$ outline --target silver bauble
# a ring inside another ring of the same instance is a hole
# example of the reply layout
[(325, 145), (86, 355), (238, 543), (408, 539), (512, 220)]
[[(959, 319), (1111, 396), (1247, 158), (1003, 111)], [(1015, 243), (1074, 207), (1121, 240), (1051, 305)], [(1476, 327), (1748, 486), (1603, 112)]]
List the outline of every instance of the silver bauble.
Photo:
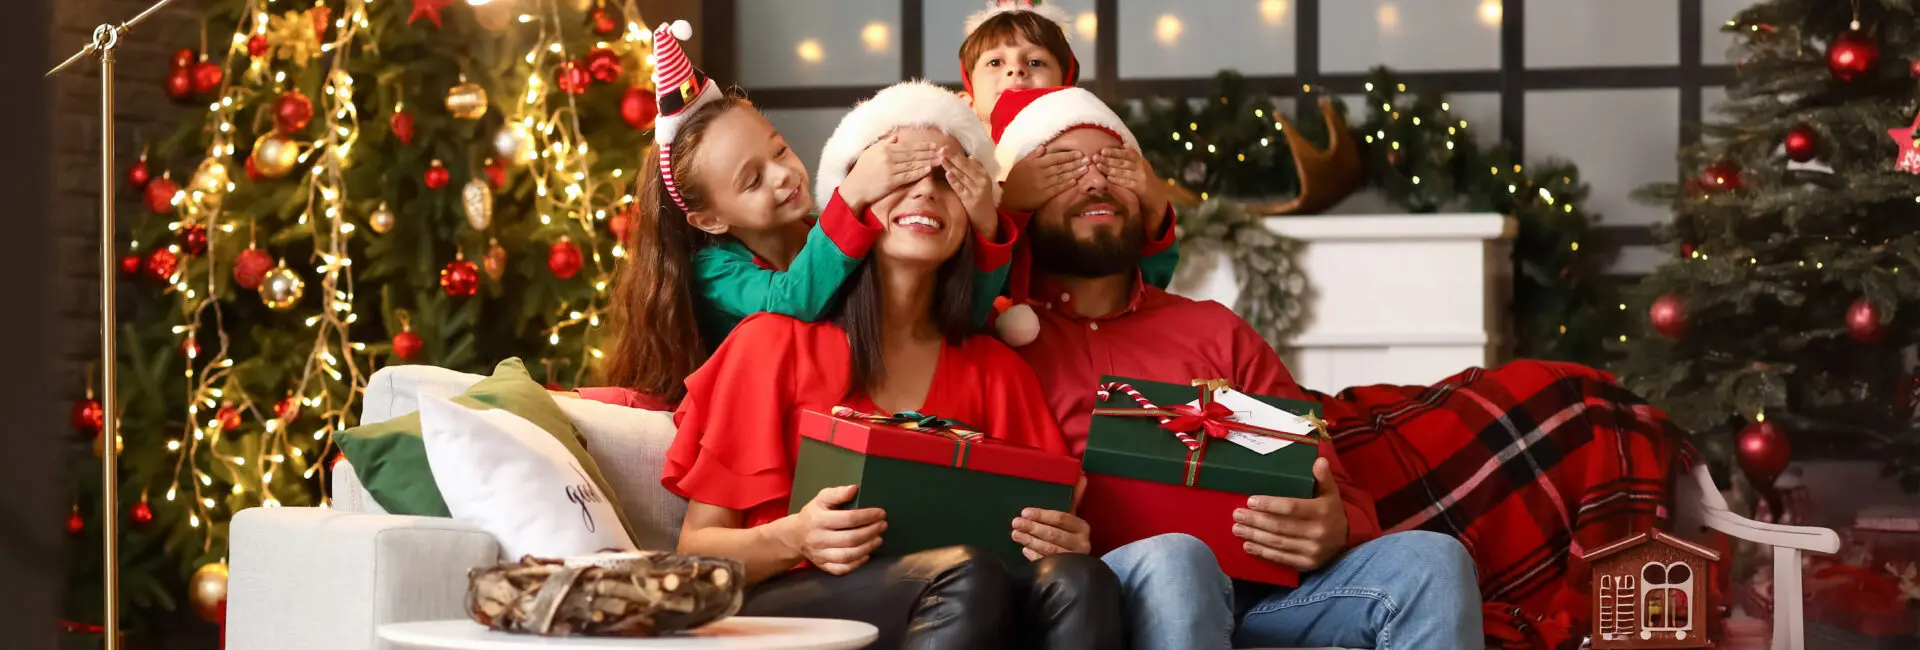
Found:
[(368, 217), (369, 227), (377, 234), (384, 234), (391, 231), (396, 223), (395, 216), (384, 202)]
[(493, 214), (494, 202), (489, 183), (480, 178), (474, 178), (463, 187), (461, 195), (463, 207), (470, 225), (477, 231), (485, 231), (490, 225)]
[(295, 305), (304, 296), (304, 281), (297, 275), (283, 264), (266, 273), (259, 290), (263, 302), (272, 309), (285, 311)]
[(532, 162), (537, 156), (534, 147), (534, 139), (530, 127), (519, 121), (507, 121), (497, 133), (493, 142), (497, 156), (503, 161), (517, 165)]

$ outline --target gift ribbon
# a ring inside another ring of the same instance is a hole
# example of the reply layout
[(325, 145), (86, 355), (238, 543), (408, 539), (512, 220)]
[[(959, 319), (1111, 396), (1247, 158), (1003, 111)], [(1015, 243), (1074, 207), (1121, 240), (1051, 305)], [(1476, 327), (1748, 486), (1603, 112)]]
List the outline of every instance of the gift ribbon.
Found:
[[(1213, 401), (1214, 392), (1230, 385), (1225, 379), (1193, 380), (1198, 392), (1198, 405), (1183, 404), (1170, 407), (1157, 406), (1129, 384), (1109, 381), (1098, 386), (1096, 394), (1100, 402), (1109, 399), (1113, 391), (1124, 393), (1138, 403), (1141, 408), (1094, 408), (1094, 416), (1157, 417), (1161, 427), (1170, 431), (1188, 450), (1183, 477), (1183, 486), (1193, 487), (1204, 458), (1206, 438), (1225, 437), (1235, 431), (1290, 441), (1318, 445), (1319, 439), (1288, 433), (1232, 420), (1234, 411)], [(1299, 417), (1311, 422), (1325, 437), (1326, 431), (1325, 422), (1311, 413)], [(1205, 431), (1206, 435), (1196, 439), (1191, 432)]]
[(886, 416), (866, 413), (844, 406), (834, 406), (833, 415), (838, 418), (858, 420), (910, 430), (938, 434), (957, 441), (971, 441), (984, 438), (984, 434), (972, 428), (963, 422), (920, 413), (915, 411), (904, 411)]

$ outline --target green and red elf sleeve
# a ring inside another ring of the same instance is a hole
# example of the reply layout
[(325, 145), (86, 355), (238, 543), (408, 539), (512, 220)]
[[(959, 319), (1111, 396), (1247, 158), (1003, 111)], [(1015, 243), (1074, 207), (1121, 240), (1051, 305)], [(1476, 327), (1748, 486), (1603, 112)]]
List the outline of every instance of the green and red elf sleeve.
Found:
[(742, 319), (759, 312), (778, 313), (812, 323), (823, 317), (839, 290), (869, 252), (883, 228), (870, 213), (857, 215), (836, 192), (817, 220), (804, 245), (784, 272), (751, 255), (743, 246), (718, 246), (699, 251), (693, 260), (695, 307), (700, 317), (703, 338), (708, 345), (716, 348)]
[[(1016, 244), (1009, 273), (1004, 276), (1004, 285), (995, 284), (994, 295), (1007, 297), (1006, 311), (995, 310), (993, 326), (998, 336), (1010, 346), (1019, 347), (1031, 341), (1037, 334), (1038, 325), (1030, 313), (1015, 313), (1003, 320), (1008, 313), (1025, 311), (1031, 275), (1031, 254), (1022, 241)], [(1139, 267), (1144, 281), (1163, 289), (1169, 285), (1177, 268), (1179, 259), (1176, 210), (1169, 204), (1164, 220), (1155, 232), (1150, 232)], [(1008, 218), (1023, 231), (1032, 214), (1002, 210), (1003, 218)]]

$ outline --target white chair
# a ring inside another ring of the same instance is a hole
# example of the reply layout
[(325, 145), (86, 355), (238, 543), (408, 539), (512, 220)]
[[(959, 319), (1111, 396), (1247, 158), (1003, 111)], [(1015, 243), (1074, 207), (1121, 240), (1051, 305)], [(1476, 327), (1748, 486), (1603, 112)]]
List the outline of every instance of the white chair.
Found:
[(1732, 537), (1770, 546), (1773, 552), (1772, 650), (1805, 650), (1805, 628), (1801, 558), (1804, 551), (1832, 554), (1840, 549), (1841, 541), (1834, 531), (1826, 528), (1774, 524), (1756, 521), (1731, 512), (1704, 465), (1697, 465), (1690, 470), (1693, 481), (1679, 481), (1675, 503), (1698, 504), (1698, 508), (1680, 508), (1675, 520), (1677, 527), (1700, 526), (1724, 533)]

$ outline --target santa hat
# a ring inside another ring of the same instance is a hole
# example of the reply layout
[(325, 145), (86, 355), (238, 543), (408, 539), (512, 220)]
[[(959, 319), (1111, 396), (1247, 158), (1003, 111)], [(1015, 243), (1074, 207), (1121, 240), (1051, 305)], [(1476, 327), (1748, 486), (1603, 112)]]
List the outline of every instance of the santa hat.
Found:
[(672, 145), (681, 123), (700, 107), (719, 98), (721, 94), (716, 84), (706, 75), (692, 64), (680, 46), (680, 41), (690, 39), (692, 35), (691, 25), (683, 19), (669, 23), (663, 23), (654, 30), (652, 41), (653, 82), (656, 88), (658, 116), (655, 121), (654, 138), (658, 151), (661, 176), (669, 197), (684, 212), (687, 208), (672, 173)]
[[(969, 38), (988, 20), (1002, 14), (1018, 12), (1029, 12), (1051, 21), (1059, 27), (1063, 35), (1071, 39), (1068, 13), (1053, 5), (1037, 4), (1032, 0), (988, 0), (985, 7), (966, 18), (963, 40)], [(1076, 55), (1069, 49), (1066, 61), (1060, 62), (1064, 68), (1063, 83), (1067, 85), (1077, 84), (1079, 68)], [(961, 77), (967, 93), (972, 94), (970, 62), (961, 61)]]
[[(844, 180), (859, 157), (869, 146), (901, 127), (928, 127), (940, 130), (958, 141), (967, 155), (982, 163), (991, 178), (999, 178), (1000, 172), (993, 150), (994, 146), (979, 119), (966, 102), (948, 90), (928, 82), (915, 80), (899, 83), (884, 89), (854, 107), (842, 120), (823, 148), (816, 178), (816, 200), (824, 207)], [(999, 183), (994, 183), (995, 203), (999, 198)]]
[[(1079, 128), (1092, 128), (1110, 133), (1130, 149), (1140, 150), (1138, 142), (1124, 122), (1109, 106), (1085, 89), (1069, 86), (1031, 89), (1009, 89), (1002, 94), (991, 116), (991, 134), (996, 142), (996, 158), (1002, 173), (1000, 181), (1017, 161), (1071, 130)], [(994, 325), (999, 337), (1010, 346), (1020, 347), (1034, 340), (1038, 333), (1038, 319), (1027, 302), (1030, 280), (1031, 254), (1023, 240), (1015, 252), (1008, 280), (1009, 308), (996, 316)]]

